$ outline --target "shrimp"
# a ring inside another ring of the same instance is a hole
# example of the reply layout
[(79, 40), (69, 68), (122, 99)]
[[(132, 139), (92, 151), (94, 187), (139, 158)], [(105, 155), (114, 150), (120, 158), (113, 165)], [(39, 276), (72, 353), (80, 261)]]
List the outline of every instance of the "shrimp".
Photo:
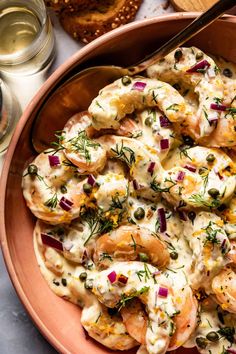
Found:
[(112, 315), (109, 314), (109, 310), (103, 305), (99, 303), (97, 299), (90, 291), (85, 288), (84, 284), (80, 279), (80, 274), (88, 274), (88, 281), (91, 276), (90, 271), (81, 266), (78, 266), (64, 258), (62, 254), (57, 252), (53, 248), (48, 248), (49, 252), (45, 252), (45, 248), (42, 243), (41, 238), (38, 232), (34, 232), (34, 245), (38, 262), (40, 266), (40, 269), (45, 279), (52, 290), (57, 295), (77, 305), (79, 305), (83, 308), (81, 316), (81, 323), (90, 336), (107, 347), (116, 350), (126, 350), (136, 346), (138, 344), (128, 333), (120, 315), (118, 314)]
[(158, 107), (166, 116), (171, 122), (176, 122), (180, 123), (193, 118), (191, 107), (187, 107), (185, 100), (172, 86), (164, 82), (159, 81), (155, 79), (143, 78), (145, 77), (133, 78), (130, 77), (126, 79), (127, 84), (124, 84), (124, 78), (119, 79), (102, 89), (97, 97), (92, 102), (88, 110), (92, 117), (92, 124), (95, 129), (99, 130), (103, 128), (109, 128), (118, 129), (120, 126), (120, 120), (128, 114), (132, 113), (136, 110), (142, 110), (148, 107)]
[(133, 225), (132, 226), (124, 225), (113, 231), (109, 234), (102, 235), (96, 242), (96, 247), (94, 257), (95, 263), (100, 267), (104, 268), (111, 265), (110, 261), (116, 260), (120, 261), (135, 260), (139, 259), (142, 260), (143, 256), (147, 258), (148, 262), (156, 266), (164, 267), (168, 264), (170, 259), (168, 250), (164, 243), (160, 240), (160, 236), (152, 232), (146, 228)]
[(117, 223), (122, 217), (125, 212), (127, 207), (129, 194), (128, 181), (123, 174), (118, 174), (111, 172), (106, 173), (108, 174), (98, 176), (97, 181), (99, 186), (97, 190), (94, 195), (101, 211), (105, 213), (106, 217), (112, 216), (114, 223), (118, 224)]
[(110, 349), (115, 350), (127, 350), (132, 348), (138, 345), (135, 339), (134, 339), (128, 334), (125, 326), (119, 313), (112, 315), (109, 314), (109, 310), (105, 306), (98, 302), (95, 297), (92, 305), (88, 307), (84, 307), (82, 311), (81, 318), (81, 323), (85, 330), (88, 332), (89, 336), (93, 338), (97, 341)]
[(202, 287), (209, 292), (211, 288), (211, 281), (221, 270), (228, 262), (227, 255), (230, 250), (230, 243), (226, 234), (223, 228), (223, 220), (215, 214), (208, 212), (201, 212), (197, 213), (193, 223), (187, 220), (184, 224), (184, 236), (189, 243), (189, 245), (193, 252), (190, 278), (191, 284), (194, 289), (198, 289)]
[[(85, 197), (82, 189), (83, 183), (83, 179), (78, 179), (78, 174), (77, 169), (70, 165), (63, 152), (59, 151), (46, 150), (37, 156), (24, 172), (22, 182), (23, 194), (27, 204), (31, 211), (36, 217), (52, 224), (68, 223), (79, 216), (81, 205)], [(53, 160), (53, 166), (51, 166), (51, 160)]]
[(170, 285), (167, 278), (163, 275), (154, 267), (141, 262), (136, 262), (117, 262), (111, 267), (98, 273), (93, 280), (93, 286), (92, 291), (97, 297), (100, 302), (107, 306), (112, 308), (116, 307), (120, 309), (125, 306), (128, 300), (137, 297), (145, 304), (148, 317), (149, 325), (146, 332), (146, 343), (147, 349), (150, 354), (156, 354), (165, 353), (175, 329), (172, 318), (176, 312), (176, 307), (173, 290)]
[(227, 202), (234, 192), (236, 184), (235, 169), (235, 165), (226, 153), (218, 149), (213, 149), (197, 146), (186, 150), (184, 155), (181, 153), (173, 155), (172, 159), (168, 161), (168, 166), (172, 167), (163, 174), (163, 182), (160, 184), (163, 189), (163, 197), (170, 203), (175, 206), (198, 207), (202, 207), (208, 209), (217, 208), (223, 203)]
[(197, 140), (203, 137), (208, 136), (213, 132), (216, 126), (216, 122), (220, 116), (220, 112), (212, 109), (212, 104), (215, 104), (223, 99), (223, 83), (217, 67), (213, 59), (208, 56), (195, 47), (189, 48), (179, 48), (169, 54), (162, 60), (161, 60), (147, 69), (147, 75), (152, 78), (154, 78), (175, 84), (176, 83), (187, 86), (187, 88), (193, 88), (195, 93), (199, 98), (199, 104), (193, 115), (191, 120), (187, 122), (184, 127), (184, 131), (189, 134)]
[(114, 130), (114, 134), (129, 137), (135, 139), (137, 139), (145, 144), (146, 144), (147, 140), (149, 146), (157, 151), (160, 161), (166, 158), (169, 152), (175, 147), (180, 144), (180, 139), (177, 133), (174, 129), (173, 124), (165, 117), (161, 111), (156, 108), (149, 108), (137, 113), (133, 119), (127, 117), (121, 120), (120, 124), (121, 124), (118, 130)]
[(77, 166), (81, 174), (82, 173), (88, 173), (97, 172), (101, 171), (104, 167), (106, 162), (106, 151), (95, 139), (91, 140), (88, 136), (89, 131), (89, 127), (91, 124), (91, 118), (87, 112), (82, 112), (75, 115), (69, 119), (64, 128), (62, 133), (61, 138), (60, 144), (64, 147), (64, 152), (67, 159)]
[(148, 146), (137, 140), (124, 137), (117, 136), (111, 135), (106, 135), (98, 139), (101, 144), (107, 149), (108, 156), (112, 157), (125, 162), (129, 170), (130, 175), (137, 185), (137, 193), (142, 196), (148, 199), (154, 199), (159, 197), (158, 190), (153, 190), (152, 184), (154, 177), (158, 184), (162, 179), (162, 175), (164, 171), (158, 158), (156, 150)]
[(88, 271), (81, 265), (76, 264), (65, 258), (63, 253), (56, 250), (51, 247), (46, 247), (42, 242), (39, 225), (42, 223), (40, 221), (35, 227), (33, 240), (35, 253), (39, 266), (40, 271), (51, 289), (55, 294), (77, 305), (84, 306), (89, 306), (93, 303), (94, 296), (91, 292), (84, 288), (84, 284), (79, 281), (79, 274)]
[(177, 315), (174, 316), (173, 319), (175, 326), (175, 331), (172, 336), (169, 344), (168, 351), (171, 351), (176, 349), (183, 345), (188, 339), (194, 331), (197, 324), (198, 307), (198, 303), (196, 299), (193, 295), (191, 288), (187, 284), (183, 288), (179, 289), (176, 303), (177, 309)]
[(126, 328), (128, 333), (139, 343), (144, 344), (146, 343), (146, 335), (148, 323), (148, 319), (147, 315), (144, 310), (141, 302), (136, 298), (133, 300), (120, 310), (121, 315)]
[[(170, 351), (174, 350), (183, 345), (188, 339), (191, 335), (195, 329), (197, 323), (197, 319), (198, 303), (195, 297), (193, 296), (191, 288), (188, 286), (186, 286), (179, 291), (179, 295), (176, 302), (177, 310), (178, 314), (173, 317), (173, 321), (175, 326), (175, 330), (171, 338), (169, 346), (167, 350)], [(128, 332), (132, 337), (136, 339), (139, 343), (144, 344), (146, 343), (146, 336), (147, 328), (148, 324), (147, 315), (143, 309), (140, 302), (135, 298), (132, 302), (125, 307), (121, 309), (121, 315)]]
[(215, 276), (212, 282), (212, 289), (217, 301), (221, 306), (224, 309), (228, 311), (236, 314), (236, 271), (235, 264), (233, 265), (229, 265), (224, 268), (217, 276)]
[[(89, 225), (86, 221), (86, 218), (81, 217), (80, 219), (76, 219), (71, 222), (71, 224), (62, 224), (53, 226), (38, 220), (35, 227), (34, 232), (42, 249), (42, 253), (46, 259), (49, 254), (53, 252), (59, 252), (68, 260), (74, 262), (78, 264), (86, 264), (92, 258), (92, 254), (94, 250), (95, 244), (95, 240), (98, 236), (97, 232), (99, 228), (99, 223), (97, 226), (97, 230), (95, 228), (93, 237), (89, 237), (90, 232)], [(58, 247), (52, 252), (49, 248), (53, 247), (53, 243), (54, 239)], [(50, 239), (52, 242), (50, 247)], [(46, 260), (50, 263), (50, 259)], [(54, 266), (51, 264), (51, 268)]]

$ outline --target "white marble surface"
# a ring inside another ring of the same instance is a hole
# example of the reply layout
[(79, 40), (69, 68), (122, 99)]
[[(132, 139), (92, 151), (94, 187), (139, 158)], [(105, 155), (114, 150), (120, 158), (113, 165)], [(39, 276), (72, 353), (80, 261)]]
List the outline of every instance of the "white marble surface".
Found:
[[(0, 253), (0, 354), (55, 354), (56, 352), (45, 340), (34, 326), (31, 321), (19, 300), (12, 285), (4, 264), (1, 252)], [(49, 71), (49, 73), (53, 71), (62, 63), (73, 54), (82, 47), (82, 44), (77, 43), (66, 34), (62, 29), (54, 15), (50, 14), (53, 22), (56, 40), (57, 56), (52, 66)], [(162, 9), (167, 0), (144, 0), (142, 5), (136, 18), (138, 20), (145, 18), (152, 17), (168, 12), (174, 12), (170, 6), (167, 10)], [(22, 80), (17, 83), (11, 83), (12, 88), (19, 99), (23, 109), (29, 101), (34, 91), (21, 90), (22, 85), (34, 86), (36, 91), (38, 87), (46, 78), (42, 80), (36, 76)], [(0, 159), (0, 170), (4, 159), (4, 155)]]

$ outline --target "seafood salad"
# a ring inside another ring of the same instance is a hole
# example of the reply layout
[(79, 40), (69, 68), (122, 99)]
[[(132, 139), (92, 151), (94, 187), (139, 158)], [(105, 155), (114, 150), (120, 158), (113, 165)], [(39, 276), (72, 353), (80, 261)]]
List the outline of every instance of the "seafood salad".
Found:
[(81, 323), (88, 335), (110, 349), (122, 351), (137, 347), (137, 354), (160, 354), (180, 348), (196, 348), (201, 354), (236, 354), (236, 348), (236, 129), (236, 66), (220, 58), (210, 57), (194, 46), (177, 49), (150, 67), (144, 76), (132, 77), (125, 76), (103, 88), (90, 104), (87, 111), (79, 112), (69, 119), (62, 131), (55, 133), (57, 139), (50, 148), (38, 155), (25, 169), (22, 180), (23, 194), (27, 205), (37, 219), (34, 231), (34, 249), (41, 272), (49, 286), (56, 294), (82, 308)]

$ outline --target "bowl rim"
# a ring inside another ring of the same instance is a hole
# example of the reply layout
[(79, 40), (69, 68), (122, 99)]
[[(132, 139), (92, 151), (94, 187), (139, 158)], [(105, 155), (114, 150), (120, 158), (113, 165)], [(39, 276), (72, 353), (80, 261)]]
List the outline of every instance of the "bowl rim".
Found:
[[(10, 277), (11, 281), (20, 300), (34, 324), (48, 342), (58, 351), (62, 353), (70, 353), (51, 332), (47, 325), (40, 318), (35, 311), (33, 305), (28, 299), (18, 278), (17, 273), (8, 245), (5, 223), (5, 205), (7, 181), (13, 155), (19, 138), (26, 123), (42, 98), (45, 97), (51, 86), (60, 78), (61, 74), (67, 72), (78, 60), (83, 58), (90, 52), (112, 38), (120, 35), (128, 30), (133, 30), (160, 22), (168, 22), (174, 20), (178, 20), (185, 19), (190, 20), (196, 18), (199, 14), (199, 12), (180, 12), (156, 16), (152, 18), (144, 19), (127, 24), (108, 33), (98, 38), (77, 51), (55, 70), (45, 82), (30, 102), (26, 108), (18, 122), (5, 157), (1, 175), (0, 186), (1, 195), (0, 204), (0, 243), (6, 268)], [(224, 15), (224, 19), (218, 19), (218, 21), (236, 22), (236, 16)]]

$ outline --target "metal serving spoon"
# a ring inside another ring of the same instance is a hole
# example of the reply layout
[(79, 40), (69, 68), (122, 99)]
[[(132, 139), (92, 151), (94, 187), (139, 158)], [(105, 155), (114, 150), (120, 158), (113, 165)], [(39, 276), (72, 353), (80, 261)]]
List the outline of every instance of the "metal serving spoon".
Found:
[(69, 118), (74, 114), (80, 111), (86, 110), (91, 103), (92, 99), (96, 97), (100, 89), (117, 79), (125, 75), (132, 76), (138, 74), (146, 69), (158, 60), (162, 58), (194, 36), (231, 8), (236, 5), (236, 0), (220, 0), (209, 9), (198, 17), (185, 28), (158, 49), (144, 59), (133, 66), (126, 68), (115, 66), (95, 66), (81, 71), (68, 80), (53, 93), (43, 106), (36, 119), (31, 133), (33, 146), (35, 150), (39, 153), (46, 149), (54, 139), (54, 132), (61, 129)]

